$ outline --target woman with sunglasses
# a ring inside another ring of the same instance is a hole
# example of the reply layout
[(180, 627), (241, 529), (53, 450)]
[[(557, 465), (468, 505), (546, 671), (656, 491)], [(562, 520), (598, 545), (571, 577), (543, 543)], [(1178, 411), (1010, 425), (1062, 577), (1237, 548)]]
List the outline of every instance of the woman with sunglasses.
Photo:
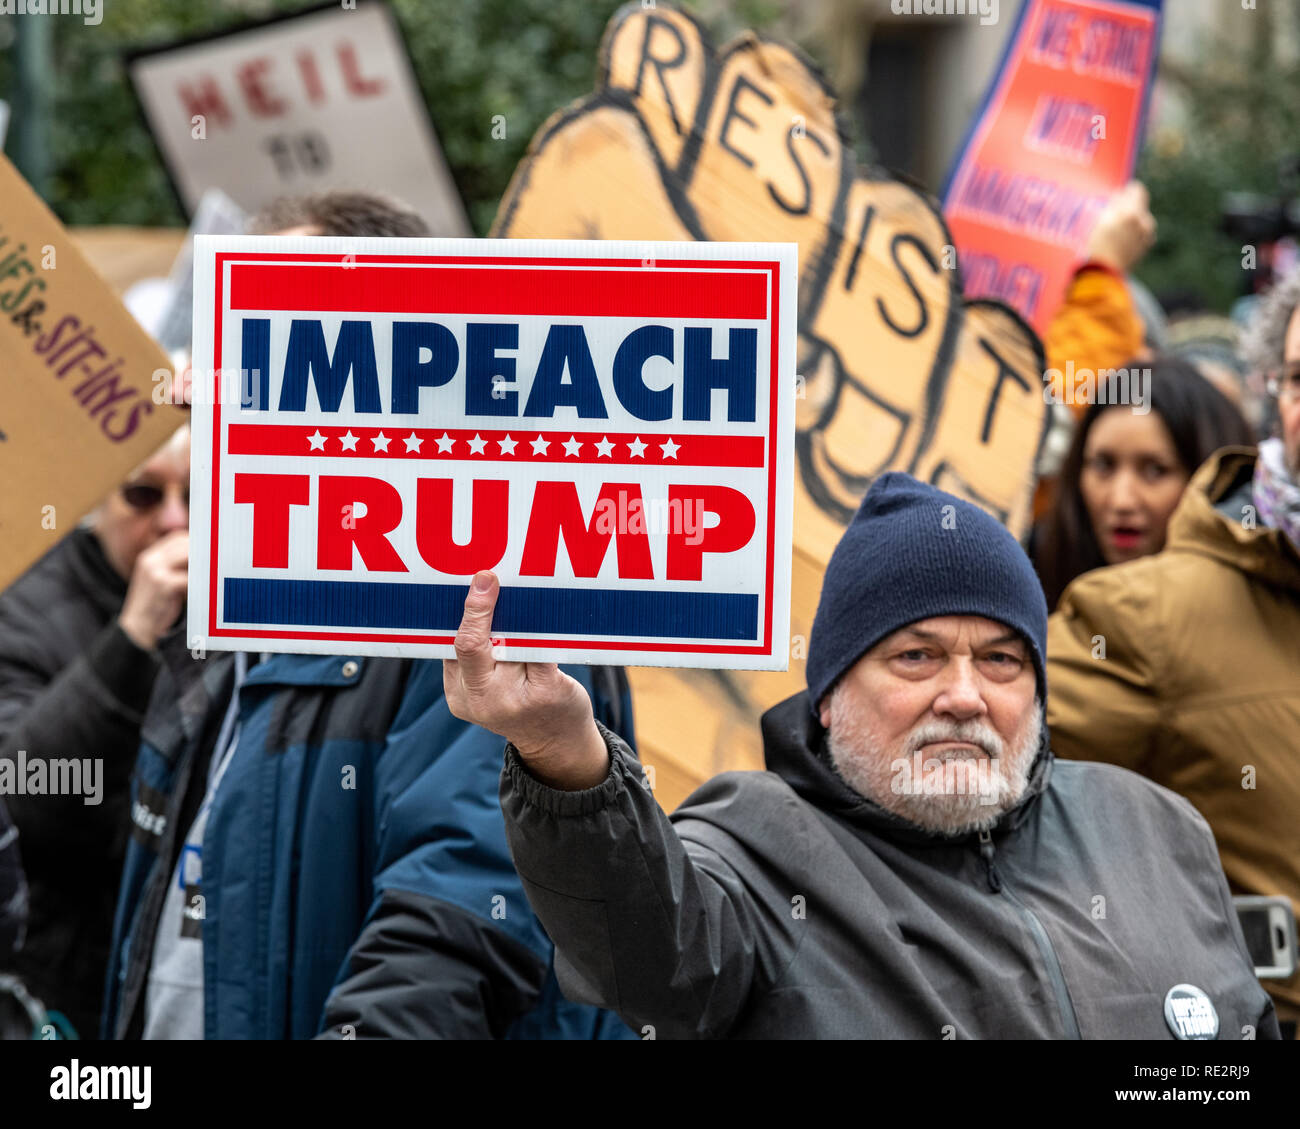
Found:
[[(78, 795), (10, 794), (5, 799), (18, 832), (30, 896), (27, 936), (22, 950), (0, 954), (0, 974), (17, 973), (29, 995), (64, 1017), (82, 1038), (96, 1036), (120, 870), (130, 827), (129, 782), (138, 747), (141, 718), (163, 665), (157, 644), (181, 616), (187, 584), (188, 546), (189, 428), (185, 427), (105, 499), (87, 521), (69, 533), (0, 597), (0, 757), (30, 775), (34, 762), (71, 759), (82, 763)], [(62, 535), (56, 512), (51, 541)]]

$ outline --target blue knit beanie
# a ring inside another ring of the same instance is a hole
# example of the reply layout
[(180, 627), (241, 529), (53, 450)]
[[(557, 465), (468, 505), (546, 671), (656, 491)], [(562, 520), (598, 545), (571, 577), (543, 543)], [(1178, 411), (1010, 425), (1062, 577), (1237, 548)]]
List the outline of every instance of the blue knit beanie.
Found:
[(1006, 528), (980, 508), (899, 472), (877, 477), (830, 558), (811, 635), (806, 670), (810, 702), (815, 713), (823, 696), (864, 653), (892, 632), (926, 618), (950, 615), (978, 615), (1004, 624), (1024, 636), (1031, 648), (1040, 698), (1046, 702), (1045, 664), (1047, 609), (1041, 585), (1025, 552)]

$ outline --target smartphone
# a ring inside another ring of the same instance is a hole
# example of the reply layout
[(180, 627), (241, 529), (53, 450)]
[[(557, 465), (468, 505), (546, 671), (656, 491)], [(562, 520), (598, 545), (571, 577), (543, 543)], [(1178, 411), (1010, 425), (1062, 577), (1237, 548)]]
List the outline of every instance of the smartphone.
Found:
[(1257, 976), (1262, 979), (1287, 979), (1297, 970), (1297, 934), (1295, 917), (1289, 898), (1277, 896), (1236, 896), (1233, 900)]

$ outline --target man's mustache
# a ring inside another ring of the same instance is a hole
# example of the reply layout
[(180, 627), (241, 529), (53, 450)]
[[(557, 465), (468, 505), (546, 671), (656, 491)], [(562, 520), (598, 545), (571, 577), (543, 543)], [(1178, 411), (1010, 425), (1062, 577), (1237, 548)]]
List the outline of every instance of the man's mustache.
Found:
[[(921, 726), (910, 735), (905, 746), (905, 753), (912, 756), (927, 745), (943, 742), (961, 742), (975, 745), (993, 760), (1003, 756), (1004, 743), (994, 730), (980, 722), (954, 723), (930, 722)], [(942, 755), (942, 759), (949, 759), (963, 755), (950, 751)]]

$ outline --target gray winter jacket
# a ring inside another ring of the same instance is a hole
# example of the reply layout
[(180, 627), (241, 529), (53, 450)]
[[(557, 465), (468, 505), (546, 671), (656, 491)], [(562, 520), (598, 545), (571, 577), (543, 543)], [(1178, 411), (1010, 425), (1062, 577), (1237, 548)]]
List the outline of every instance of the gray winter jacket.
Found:
[(533, 779), (509, 746), (500, 792), (511, 850), (532, 907), (556, 945), (556, 971), (566, 996), (616, 1010), (637, 1033), (658, 1038), (1173, 1038), (1164, 1013), (1169, 990), (1189, 983), (1207, 994), (1218, 1016), (1220, 1039), (1278, 1037), (1273, 1007), (1253, 973), (1209, 828), (1188, 802), (1128, 771), (1101, 764), (1054, 761), (1044, 739), (1025, 799), (988, 834), (945, 839), (921, 832), (853, 792), (830, 767), (822, 728), (801, 694), (770, 710), (762, 721), (768, 772), (729, 772), (701, 786), (669, 819), (657, 806), (631, 749), (605, 730), (612, 770), (597, 788), (566, 794)]

